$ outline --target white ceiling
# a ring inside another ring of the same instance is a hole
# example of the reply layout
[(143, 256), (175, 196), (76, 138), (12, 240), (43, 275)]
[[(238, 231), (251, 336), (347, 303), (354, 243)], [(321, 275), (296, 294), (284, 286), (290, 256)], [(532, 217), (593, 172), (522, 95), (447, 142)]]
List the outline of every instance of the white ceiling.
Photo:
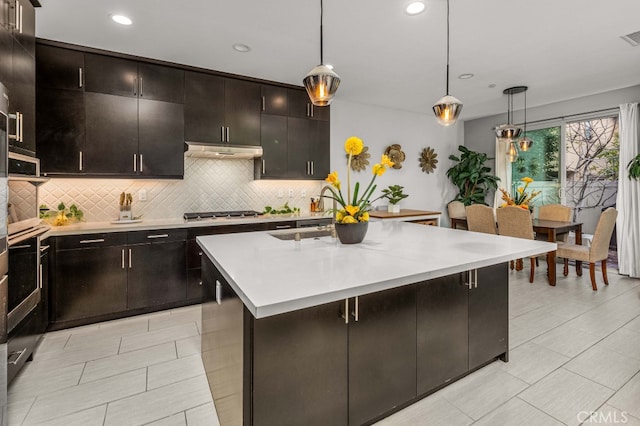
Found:
[[(640, 30), (640, 0), (451, 0), (451, 93), (465, 103), (461, 118), (469, 119), (507, 111), (503, 89), (516, 85), (528, 85), (528, 107), (640, 84), (640, 48), (629, 45), (619, 37)], [(199, 0), (179, 1), (157, 0), (41, 0), (43, 7), (37, 10), (37, 37), (61, 41), (299, 85), (307, 72), (319, 62), (319, 0)], [(429, 112), (432, 105), (445, 92), (446, 0), (426, 0), (427, 11), (414, 17), (403, 13), (408, 0), (324, 0), (324, 28), (325, 62), (332, 64), (343, 80), (335, 98), (417, 112)], [(133, 18), (134, 24), (127, 28), (113, 23), (108, 17), (115, 12)], [(231, 48), (235, 42), (251, 46), (251, 53), (239, 53)], [(457, 75), (472, 72), (476, 77), (461, 81)], [(517, 110), (522, 106), (522, 96), (513, 99)]]

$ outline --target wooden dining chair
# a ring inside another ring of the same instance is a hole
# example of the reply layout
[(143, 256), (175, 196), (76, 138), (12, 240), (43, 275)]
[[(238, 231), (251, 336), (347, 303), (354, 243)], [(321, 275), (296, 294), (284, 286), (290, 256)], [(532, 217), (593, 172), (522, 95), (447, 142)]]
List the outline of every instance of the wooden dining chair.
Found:
[[(534, 233), (530, 211), (519, 207), (509, 206), (496, 209), (497, 224), (499, 235), (534, 240)], [(535, 271), (535, 256), (530, 258), (530, 271), (529, 280), (531, 284), (533, 282)]]
[(486, 233), (489, 234), (497, 234), (496, 221), (493, 208), (479, 204), (468, 205), (465, 209), (467, 220), (467, 227), (469, 231)]
[(568, 276), (568, 259), (573, 259), (580, 261), (589, 262), (590, 276), (593, 291), (597, 291), (597, 287), (595, 279), (595, 262), (601, 261), (602, 274), (605, 285), (608, 285), (608, 279), (606, 269), (606, 262), (608, 255), (610, 241), (616, 221), (617, 215), (617, 210), (613, 208), (609, 208), (602, 212), (596, 227), (592, 241), (590, 246), (571, 244), (559, 244), (556, 253), (558, 257), (564, 258), (564, 265), (563, 272), (564, 276)]
[[(570, 207), (559, 204), (540, 205), (538, 212), (538, 219), (543, 220), (557, 221), (564, 222), (571, 222), (572, 216), (572, 210)], [(557, 241), (567, 242), (568, 233), (563, 233), (555, 236)], [(547, 240), (547, 236), (543, 235), (540, 239)]]
[(466, 214), (465, 211), (465, 206), (462, 202), (455, 200), (447, 204), (447, 209), (449, 218), (464, 218)]

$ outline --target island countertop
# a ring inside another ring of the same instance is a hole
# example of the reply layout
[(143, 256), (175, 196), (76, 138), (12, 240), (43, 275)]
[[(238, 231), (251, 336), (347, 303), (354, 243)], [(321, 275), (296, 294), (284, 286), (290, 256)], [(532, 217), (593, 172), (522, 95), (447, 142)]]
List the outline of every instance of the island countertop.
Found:
[(365, 240), (359, 244), (345, 246), (332, 237), (304, 238), (299, 242), (275, 238), (272, 234), (293, 232), (292, 230), (258, 232), (197, 237), (197, 241), (255, 318), (261, 318), (436, 278), (509, 261), (518, 258), (546, 253), (557, 248), (556, 244), (480, 233), (392, 221), (370, 223)]

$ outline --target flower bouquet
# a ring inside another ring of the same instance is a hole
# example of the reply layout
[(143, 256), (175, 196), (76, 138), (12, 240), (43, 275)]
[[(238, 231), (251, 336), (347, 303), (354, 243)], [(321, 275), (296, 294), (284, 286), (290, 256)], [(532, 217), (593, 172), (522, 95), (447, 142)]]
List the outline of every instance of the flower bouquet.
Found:
[(502, 193), (502, 200), (505, 202), (499, 207), (513, 206), (517, 206), (527, 210), (531, 210), (530, 202), (538, 195), (542, 192), (540, 191), (532, 191), (528, 194), (527, 191), (529, 184), (533, 182), (533, 179), (529, 177), (523, 177), (520, 181), (526, 184), (522, 187), (518, 187), (516, 191), (516, 195), (512, 198), (507, 191), (502, 188), (499, 189)]
[[(364, 146), (363, 142), (359, 137), (351, 136), (345, 142), (345, 150), (348, 155), (347, 178), (347, 195), (346, 200), (343, 194), (340, 180), (336, 171), (329, 174), (326, 180), (331, 186), (329, 188), (332, 195), (327, 197), (336, 201), (340, 207), (334, 212), (336, 217), (336, 230), (342, 243), (360, 243), (366, 233), (371, 203), (379, 198), (372, 200), (370, 199), (376, 188), (375, 179), (385, 173), (386, 169), (394, 165), (387, 155), (382, 155), (380, 164), (373, 164), (371, 180), (364, 191), (360, 192), (360, 183), (356, 181), (352, 194), (350, 179), (351, 163), (352, 157), (362, 153)], [(347, 233), (355, 233), (354, 238), (348, 238)], [(353, 226), (353, 229), (347, 229), (340, 225)], [(345, 233), (343, 238), (341, 232)]]

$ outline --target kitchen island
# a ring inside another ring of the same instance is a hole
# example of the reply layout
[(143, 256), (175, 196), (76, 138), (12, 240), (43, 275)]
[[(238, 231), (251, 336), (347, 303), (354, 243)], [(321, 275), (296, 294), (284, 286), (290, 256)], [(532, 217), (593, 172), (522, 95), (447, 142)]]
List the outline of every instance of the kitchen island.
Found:
[(554, 251), (556, 244), (392, 221), (371, 224), (363, 244), (342, 245), (331, 237), (308, 238), (301, 232), (301, 241), (283, 240), (290, 231), (197, 237), (204, 252), (202, 274), (206, 301), (203, 306), (202, 357), (221, 424), (290, 425), (366, 425), (404, 407), (498, 358), (508, 359), (508, 260)]

